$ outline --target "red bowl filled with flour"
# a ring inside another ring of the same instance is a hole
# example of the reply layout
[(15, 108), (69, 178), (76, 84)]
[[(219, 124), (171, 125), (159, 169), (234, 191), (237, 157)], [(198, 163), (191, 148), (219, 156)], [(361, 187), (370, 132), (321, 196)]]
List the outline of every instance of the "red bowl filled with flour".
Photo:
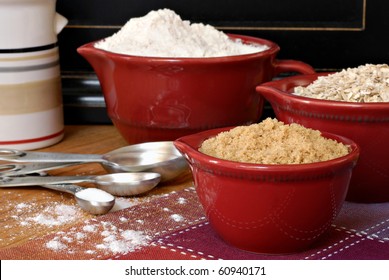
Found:
[(263, 39), (239, 35), (225, 34), (208, 25), (194, 24), (184, 21), (170, 9), (149, 12), (145, 17), (131, 19), (116, 34), (97, 42), (92, 42), (78, 48), (78, 52), (90, 63), (98, 76), (105, 99), (109, 116), (121, 134), (130, 143), (171, 140), (189, 134), (211, 128), (248, 124), (256, 122), (261, 118), (263, 107), (263, 98), (254, 92), (256, 86), (271, 79), (282, 72), (314, 73), (312, 67), (300, 61), (288, 60), (277, 60), (276, 56), (280, 49), (276, 43)]

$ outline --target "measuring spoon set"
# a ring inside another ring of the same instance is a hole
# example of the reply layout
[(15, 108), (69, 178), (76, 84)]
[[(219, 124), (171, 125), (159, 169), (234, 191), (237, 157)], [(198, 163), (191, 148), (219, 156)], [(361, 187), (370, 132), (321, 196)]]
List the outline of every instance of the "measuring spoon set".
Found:
[[(161, 182), (171, 180), (185, 171), (188, 167), (186, 160), (174, 146), (172, 141), (165, 141), (161, 142), (150, 142), (123, 147), (102, 155), (94, 154), (81, 154), (38, 152), (30, 152), (11, 149), (0, 149), (0, 160), (8, 162), (0, 166), (0, 187), (14, 187), (39, 186), (73, 194), (81, 208), (93, 214), (104, 214), (111, 210), (115, 203), (115, 196), (129, 196), (141, 194), (151, 190)], [(33, 174), (44, 175), (46, 171), (69, 166), (92, 162), (101, 164), (109, 174), (93, 176), (32, 176)], [(74, 184), (85, 182), (94, 183), (98, 188), (85, 188)], [(93, 196), (84, 194), (91, 193), (94, 191)]]

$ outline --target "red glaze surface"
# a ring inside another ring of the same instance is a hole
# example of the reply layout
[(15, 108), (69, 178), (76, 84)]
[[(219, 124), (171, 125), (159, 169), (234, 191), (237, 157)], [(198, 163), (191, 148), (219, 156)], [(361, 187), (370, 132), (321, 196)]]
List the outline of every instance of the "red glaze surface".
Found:
[(366, 203), (383, 202), (389, 202), (389, 144), (389, 103), (356, 103), (332, 101), (301, 97), (290, 94), (294, 87), (300, 85), (305, 86), (315, 81), (320, 74), (311, 74), (292, 77), (277, 81), (265, 83), (255, 89), (270, 102), (278, 119), (286, 123), (298, 123), (304, 126), (345, 136), (355, 141), (361, 147), (361, 155), (352, 177), (349, 190), (346, 199), (350, 201)]
[(213, 58), (165, 58), (143, 57), (117, 54), (94, 48), (94, 42), (85, 45), (78, 48), (78, 52), (92, 65), (99, 79), (105, 99), (109, 116), (124, 138), (130, 143), (153, 141), (173, 140), (179, 137), (203, 130), (213, 128), (253, 123), (259, 120), (262, 114), (263, 106), (263, 98), (255, 93), (255, 87), (261, 83), (268, 81), (281, 72), (296, 72), (304, 74), (315, 73), (312, 67), (302, 62), (291, 60), (276, 60), (276, 56), (279, 51), (279, 46), (271, 41), (247, 36), (229, 35), (233, 38), (238, 38), (247, 43), (266, 44), (270, 49), (259, 53), (236, 56)]
[(178, 150), (185, 155), (190, 165), (199, 199), (213, 228), (223, 240), (232, 245), (244, 250), (262, 253), (273, 254), (293, 253), (307, 249), (326, 232), (338, 214), (344, 202), (353, 168), (357, 161), (359, 153), (359, 146), (347, 138), (326, 133), (322, 135), (350, 145), (351, 149), (350, 154), (333, 160), (311, 164), (291, 165), (261, 165), (228, 161), (211, 157), (199, 152), (198, 148), (204, 140), (228, 129), (222, 128), (198, 133), (177, 139), (174, 143)]

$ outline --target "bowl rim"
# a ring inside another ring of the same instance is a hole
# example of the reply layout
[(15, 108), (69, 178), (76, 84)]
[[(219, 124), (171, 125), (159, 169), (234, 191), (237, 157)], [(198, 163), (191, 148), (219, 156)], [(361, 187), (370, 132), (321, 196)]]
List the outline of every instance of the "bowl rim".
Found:
[(354, 166), (360, 155), (360, 146), (354, 141), (349, 138), (337, 134), (320, 131), (322, 136), (328, 138), (333, 139), (350, 147), (350, 152), (346, 155), (329, 160), (311, 163), (297, 164), (258, 164), (233, 161), (217, 158), (203, 153), (198, 150), (204, 140), (215, 136), (221, 132), (226, 131), (235, 127), (229, 127), (225, 128), (219, 128), (205, 131), (182, 137), (174, 141), (174, 143), (179, 150), (181, 145), (189, 147), (185, 153), (189, 155), (190, 158), (193, 158), (201, 164), (200, 168), (210, 168), (213, 170), (229, 170), (230, 172), (246, 174), (255, 174), (255, 172), (259, 172), (269, 174), (290, 174), (292, 172), (296, 173), (313, 172), (334, 166), (339, 166), (346, 165), (354, 161)]
[(243, 40), (241, 41), (247, 44), (247, 42), (260, 44), (265, 45), (269, 47), (269, 49), (258, 52), (246, 54), (226, 56), (214, 57), (166, 57), (144, 56), (129, 55), (125, 54), (117, 53), (100, 49), (95, 47), (95, 44), (107, 38), (105, 38), (87, 43), (76, 49), (79, 51), (85, 50), (89, 49), (91, 51), (97, 52), (111, 57), (117, 59), (136, 61), (155, 63), (157, 62), (164, 63), (212, 63), (231, 62), (235, 61), (248, 60), (260, 57), (271, 56), (279, 52), (280, 48), (278, 44), (272, 41), (258, 37), (243, 35), (227, 33), (225, 34), (231, 38)]

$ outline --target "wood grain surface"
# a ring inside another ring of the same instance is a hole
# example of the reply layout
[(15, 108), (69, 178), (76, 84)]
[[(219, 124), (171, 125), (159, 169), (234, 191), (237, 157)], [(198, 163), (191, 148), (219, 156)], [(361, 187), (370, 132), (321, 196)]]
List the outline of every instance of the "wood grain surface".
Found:
[[(0, 188), (0, 248), (5, 248), (14, 246), (35, 238), (41, 237), (51, 233), (58, 232), (75, 224), (83, 220), (91, 219), (95, 216), (78, 209), (73, 195), (68, 194), (55, 191), (36, 186), (29, 187), (7, 188)], [(88, 154), (103, 154), (120, 147), (128, 145), (112, 125), (94, 125), (90, 126), (82, 125), (76, 125), (72, 126), (66, 126), (64, 139), (58, 144), (36, 151), (73, 153)], [(119, 210), (128, 205), (144, 200), (149, 200), (162, 194), (180, 190), (187, 187), (192, 186), (192, 178), (190, 170), (172, 181), (161, 184), (151, 191), (141, 196), (122, 198), (116, 198), (125, 206), (115, 205), (114, 210)], [(63, 205), (74, 206), (80, 211), (76, 211), (77, 219), (73, 219), (69, 222), (46, 224), (42, 224), (35, 222), (41, 213), (46, 213), (55, 207)], [(89, 163), (48, 171), (48, 175), (87, 175), (102, 174), (107, 173), (100, 164), (94, 163)]]

